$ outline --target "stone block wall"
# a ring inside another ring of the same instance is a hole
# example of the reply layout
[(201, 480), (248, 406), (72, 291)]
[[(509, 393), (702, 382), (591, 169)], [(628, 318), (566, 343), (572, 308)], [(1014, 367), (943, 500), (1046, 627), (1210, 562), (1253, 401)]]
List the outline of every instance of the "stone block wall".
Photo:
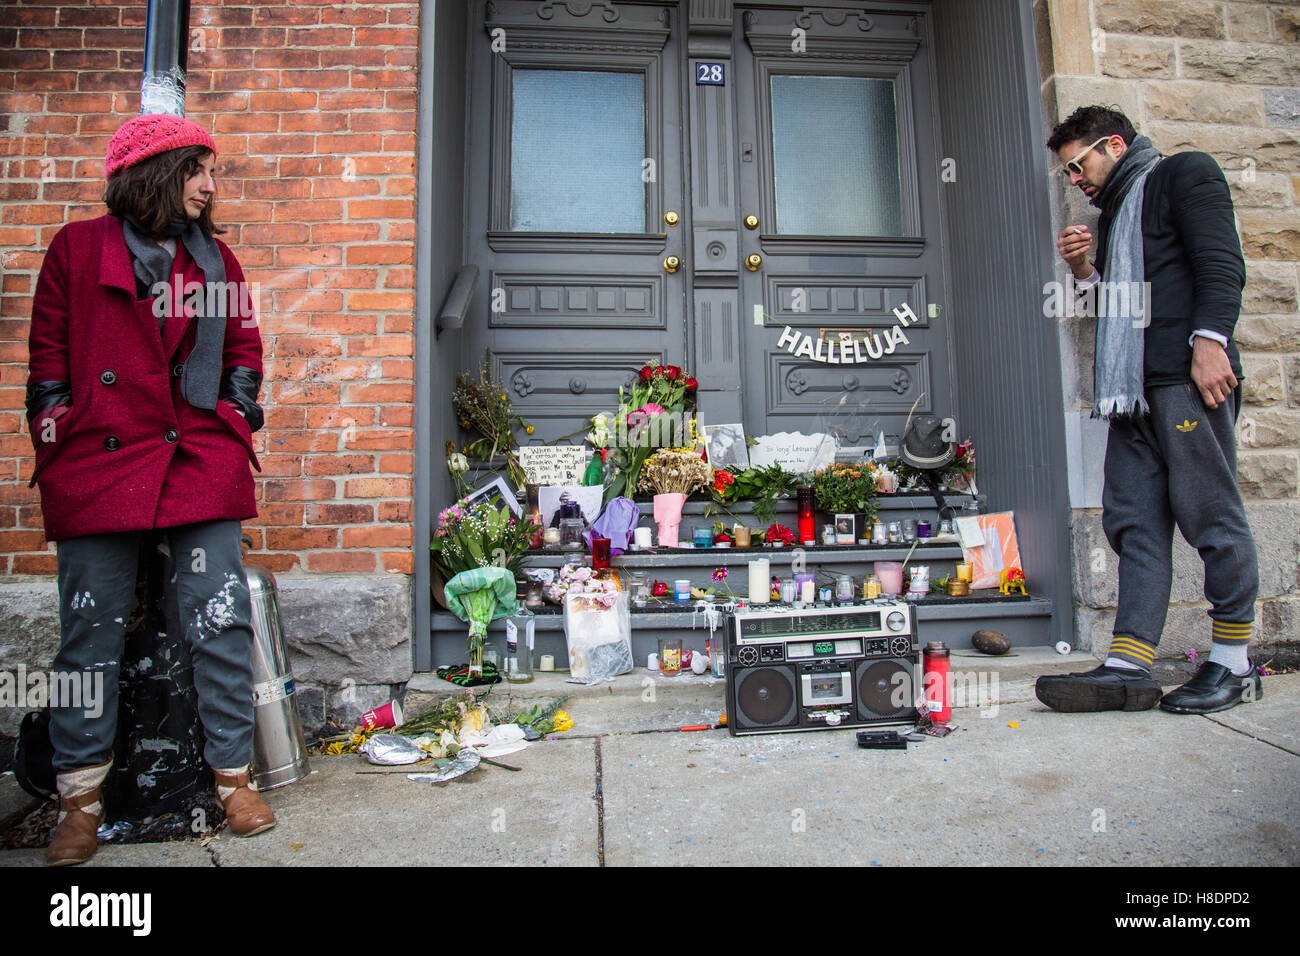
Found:
[[(1035, 0), (1045, 119), (1059, 121), (1083, 104), (1117, 105), (1166, 154), (1197, 149), (1212, 154), (1224, 170), (1233, 193), (1248, 280), (1236, 336), (1245, 369), (1244, 405), (1238, 428), (1239, 483), (1260, 554), (1261, 586), (1256, 618), (1261, 645), (1300, 639), (1300, 205), (1300, 3), (1250, 0)], [(1078, 644), (1102, 655), (1109, 644), (1116, 600), (1115, 559), (1101, 531), (1099, 510), (1076, 507), (1073, 519)], [(1196, 554), (1176, 535), (1174, 595), (1160, 650), (1168, 657), (1209, 646), (1209, 622), (1202, 593), (1203, 568)], [(1067, 413), (1084, 414), (1091, 408), (1092, 321), (1073, 318), (1062, 323), (1061, 342)], [(1052, 182), (1055, 227), (1082, 221), (1095, 228), (1096, 210), (1062, 180)]]

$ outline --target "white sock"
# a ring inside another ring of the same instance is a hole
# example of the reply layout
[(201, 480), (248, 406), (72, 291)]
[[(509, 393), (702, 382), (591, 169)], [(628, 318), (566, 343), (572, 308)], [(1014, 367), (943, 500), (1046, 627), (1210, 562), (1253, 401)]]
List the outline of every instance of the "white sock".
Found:
[[(249, 764), (246, 764), (241, 767), (230, 769), (220, 769), (214, 768), (214, 773), (223, 775), (236, 776), (249, 770)], [(238, 789), (234, 787), (222, 786), (218, 784), (216, 788), (219, 799), (223, 801), (227, 799)], [(250, 776), (249, 785), (249, 789), (256, 790)]]
[[(64, 771), (56, 773), (56, 788), (60, 798), (70, 798), (86, 794), (100, 788), (108, 776), (112, 766), (112, 759), (102, 764), (69, 771)], [(103, 815), (102, 800), (79, 808), (84, 812), (97, 816)], [(56, 821), (60, 823), (66, 818), (68, 811), (60, 810)]]
[(1112, 668), (1128, 670), (1143, 674), (1144, 669), (1130, 660), (1111, 656), (1106, 659), (1104, 666)]
[(1228, 668), (1236, 676), (1245, 676), (1249, 673), (1248, 644), (1243, 643), (1229, 644), (1214, 642), (1211, 646), (1209, 660)]

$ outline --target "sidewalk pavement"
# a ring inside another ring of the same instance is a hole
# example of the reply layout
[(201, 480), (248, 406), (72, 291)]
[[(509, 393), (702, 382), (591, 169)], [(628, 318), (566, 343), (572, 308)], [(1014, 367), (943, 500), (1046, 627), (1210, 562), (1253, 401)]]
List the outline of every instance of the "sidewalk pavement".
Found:
[[(566, 684), (562, 675), (544, 675), (528, 686), (497, 685), (489, 705), (512, 708), (571, 692), (572, 731), (501, 759), (524, 769), (516, 773), (486, 765), (445, 786), (413, 783), (400, 773), (380, 775), (359, 756), (313, 757), (309, 778), (265, 795), (280, 820), (276, 829), (244, 841), (224, 832), (208, 842), (103, 846), (88, 866), (431, 865), (922, 865), (1199, 866), (1300, 864), (1300, 674), (1265, 677), (1263, 698), (1205, 718), (1154, 711), (1056, 715), (1033, 698), (1033, 679), (1040, 674), (1085, 669), (1096, 663), (1084, 653), (1061, 657), (1048, 649), (1025, 649), (1003, 659), (955, 651), (953, 671), (982, 674), (976, 685), (997, 695), (953, 712), (957, 731), (897, 750), (859, 750), (854, 729), (732, 738), (725, 730), (679, 733), (678, 726), (715, 722), (724, 705), (723, 681), (705, 677), (664, 678), (641, 670), (595, 688)], [(408, 702), (446, 695), (446, 683), (422, 674), (408, 688)], [(42, 850), (0, 851), (0, 866), (41, 866)], [(16, 785), (9, 775), (0, 779), (0, 810)]]

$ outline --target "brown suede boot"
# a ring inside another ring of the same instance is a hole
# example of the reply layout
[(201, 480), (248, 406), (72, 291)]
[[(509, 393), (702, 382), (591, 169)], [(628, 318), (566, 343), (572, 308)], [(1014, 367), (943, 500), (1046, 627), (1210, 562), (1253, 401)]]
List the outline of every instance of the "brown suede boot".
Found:
[(249, 766), (220, 771), (213, 767), (217, 795), (222, 804), (231, 830), (236, 836), (245, 837), (260, 833), (273, 827), (276, 821), (273, 812), (256, 791), (250, 787)]
[(60, 805), (58, 823), (46, 851), (47, 865), (57, 866), (78, 864), (87, 861), (97, 851), (97, 830), (103, 818), (102, 785), (109, 773), (113, 762), (111, 758), (103, 764), (57, 773), (57, 787)]

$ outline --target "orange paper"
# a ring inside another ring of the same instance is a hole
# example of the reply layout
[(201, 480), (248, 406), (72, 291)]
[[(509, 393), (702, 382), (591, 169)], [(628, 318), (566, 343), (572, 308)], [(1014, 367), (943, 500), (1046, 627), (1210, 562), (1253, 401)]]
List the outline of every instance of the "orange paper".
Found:
[(1000, 572), (1005, 568), (1015, 568), (1023, 571), (1015, 532), (1013, 511), (978, 516), (978, 522), (985, 538), (985, 544), (975, 549), (963, 549), (964, 561), (972, 567), (972, 588), (995, 588), (1000, 586)]

